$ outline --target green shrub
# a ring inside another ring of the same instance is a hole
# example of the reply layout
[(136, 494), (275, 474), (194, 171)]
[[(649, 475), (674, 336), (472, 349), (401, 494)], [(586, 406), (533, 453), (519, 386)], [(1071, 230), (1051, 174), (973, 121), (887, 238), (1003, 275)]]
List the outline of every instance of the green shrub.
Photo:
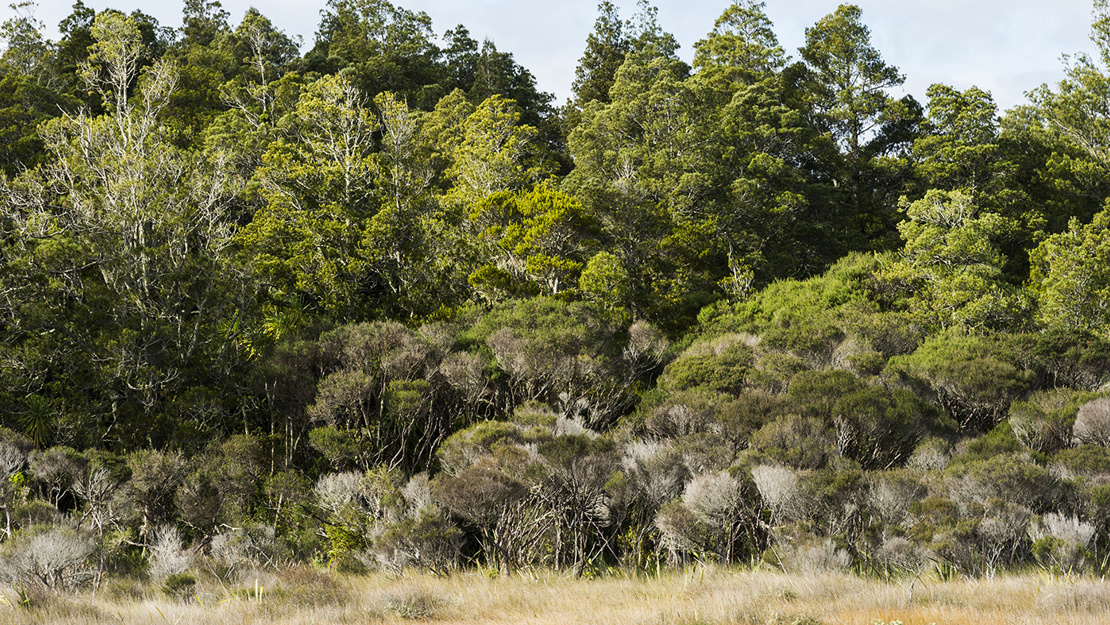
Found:
[(170, 574), (161, 585), (162, 592), (168, 596), (177, 599), (185, 598), (193, 595), (195, 591), (197, 579), (192, 573), (187, 572)]

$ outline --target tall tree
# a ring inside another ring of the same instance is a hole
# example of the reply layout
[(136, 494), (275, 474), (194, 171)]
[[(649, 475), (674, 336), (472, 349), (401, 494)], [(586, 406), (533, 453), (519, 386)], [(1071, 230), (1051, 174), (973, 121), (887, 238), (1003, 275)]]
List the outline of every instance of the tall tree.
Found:
[(620, 19), (617, 7), (607, 0), (598, 3), (598, 16), (595, 21), (594, 29), (587, 37), (586, 48), (576, 68), (575, 79), (572, 84), (573, 103), (578, 106), (596, 100), (603, 103), (610, 102), (610, 90), (615, 80), (617, 71), (623, 62), (630, 48), (630, 43), (625, 34), (625, 24)]
[(221, 3), (217, 0), (185, 0), (183, 11), (183, 20), (181, 45), (187, 45), (209, 46), (220, 33), (227, 30), (229, 13), (223, 9)]
[(0, 56), (0, 68), (6, 73), (29, 77), (44, 86), (53, 87), (57, 79), (53, 59), (52, 45), (42, 37), (43, 23), (33, 16), (37, 5), (32, 1), (28, 0), (17, 4), (8, 5), (16, 15), (0, 25), (0, 37), (5, 43), (3, 52)]
[(1107, 0), (1095, 0), (1091, 39), (1096, 45), (1099, 56), (1097, 60), (1086, 54), (1067, 57), (1070, 62), (1066, 69), (1067, 77), (1058, 84), (1058, 91), (1054, 92), (1045, 84), (1032, 93), (1032, 99), (1042, 115), (1054, 128), (1087, 153), (1106, 171), (1110, 171), (1110, 73), (1110, 6)]
[(674, 58), (680, 46), (674, 36), (662, 28), (658, 20), (658, 9), (648, 0), (637, 0), (637, 11), (629, 23), (630, 37), (629, 41), (632, 51), (658, 56)]
[(996, 213), (981, 210), (970, 194), (959, 190), (950, 192), (931, 190), (919, 201), (903, 203), (908, 219), (897, 226), (906, 243), (897, 262), (888, 267), (883, 275), (904, 287), (908, 296), (908, 307), (922, 325), (929, 328), (956, 328), (963, 331), (982, 334), (992, 331), (1022, 329), (1029, 319), (1029, 305), (1020, 289), (1008, 279), (1003, 270), (1007, 261), (1000, 242), (1005, 241), (1018, 226), (1015, 222)]
[(772, 23), (764, 12), (765, 3), (754, 0), (735, 0), (716, 21), (712, 32), (704, 39), (695, 44), (694, 68), (709, 82), (723, 82), (722, 88), (731, 92), (736, 86), (753, 84), (782, 70), (786, 62), (785, 55), (772, 29)]
[(1105, 209), (1096, 215), (1091, 223), (1085, 225), (1073, 219), (1068, 231), (1048, 237), (1031, 254), (1033, 266), (1031, 282), (1040, 304), (1038, 312), (1040, 320), (1050, 327), (1060, 327), (1072, 330), (1090, 330), (1104, 337), (1110, 335), (1110, 223), (1110, 209)]
[(460, 140), (451, 157), (451, 164), (446, 173), (455, 183), (445, 197), (447, 202), (470, 209), (480, 200), (494, 192), (523, 189), (533, 184), (548, 173), (549, 164), (544, 162), (542, 152), (536, 144), (537, 129), (522, 123), (519, 109), (512, 100), (495, 95), (478, 105), (461, 126)]
[(235, 74), (238, 65), (231, 51), (230, 30), (227, 20), (228, 14), (216, 0), (187, 0), (183, 12), (183, 24), (180, 30), (181, 36), (170, 49), (169, 55), (177, 65), (178, 85), (164, 114), (168, 126), (172, 127), (175, 141), (180, 146), (194, 146), (202, 140), (204, 131), (218, 114), (227, 108), (220, 93), (220, 87)]
[(39, 124), (58, 115), (63, 111), (73, 111), (77, 106), (77, 100), (63, 91), (66, 85), (57, 72), (54, 56), (54, 46), (40, 35), (43, 24), (34, 17), (35, 4), (31, 2), (10, 5), (16, 15), (0, 25), (0, 38), (5, 44), (0, 60), (0, 171), (12, 177), (21, 169), (31, 167), (45, 159), (47, 155), (37, 129)]
[(256, 176), (267, 204), (255, 212), (253, 220), (236, 234), (247, 261), (276, 301), (288, 303), (302, 297), (317, 308), (345, 319), (355, 317), (361, 311), (356, 297), (366, 261), (358, 252), (358, 244), (367, 221), (379, 208), (374, 182), (376, 163), (374, 137), (380, 127), (360, 90), (343, 76), (326, 76), (310, 85), (298, 101), (295, 110), (281, 121), (288, 137), (270, 143)]
[(813, 75), (813, 82), (809, 84), (813, 105), (819, 121), (835, 138), (849, 160), (860, 161), (866, 144), (886, 120), (885, 116), (894, 103), (885, 90), (902, 85), (904, 77), (896, 67), (887, 64), (871, 43), (870, 29), (861, 22), (862, 11), (855, 5), (840, 5), (835, 12), (821, 19), (812, 27), (806, 29), (805, 44), (800, 50), (802, 57)]
[(143, 71), (138, 96), (129, 93), (145, 53), (140, 21), (116, 12), (96, 16), (89, 31), (95, 42), (80, 72), (90, 89), (102, 96), (110, 113), (102, 116), (66, 115), (47, 124), (43, 135), (54, 161), (4, 187), (5, 263), (2, 312), (10, 340), (37, 350), (21, 349), (27, 370), (39, 373), (22, 379), (28, 390), (53, 394), (71, 418), (60, 430), (73, 442), (105, 444), (162, 443), (178, 428), (220, 428), (221, 401), (194, 391), (199, 387), (217, 388), (231, 379), (219, 379), (240, 363), (229, 329), (250, 295), (230, 261), (230, 225), (226, 201), (234, 191), (219, 162), (189, 157), (166, 143), (158, 118), (176, 82), (172, 66), (162, 60)]
[[(1022, 112), (1026, 119), (1013, 116), (1011, 127), (1022, 131), (1017, 138), (1039, 143), (1042, 151), (1049, 151), (1038, 165), (1038, 177), (1049, 180), (1050, 188), (1036, 200), (1041, 204), (1052, 209), (1044, 212), (1052, 231), (1061, 232), (1070, 228), (1070, 218), (1076, 217), (1085, 222), (1101, 209), (1110, 185), (1110, 4), (1104, 0), (1095, 0), (1091, 36), (1098, 52), (1096, 57), (1084, 53), (1066, 57), (1066, 76), (1053, 88), (1043, 85), (1030, 93), (1032, 108)], [(1030, 146), (1026, 145), (1023, 153), (1028, 154)]]
[(840, 5), (834, 13), (827, 15), (806, 31), (805, 44), (800, 50), (806, 69), (802, 87), (812, 109), (815, 126), (830, 134), (841, 150), (841, 158), (822, 166), (841, 192), (839, 215), (834, 215), (838, 229), (846, 233), (849, 247), (885, 247), (892, 244), (895, 224), (894, 200), (909, 169), (907, 163), (882, 157), (897, 156), (909, 148), (922, 108), (910, 97), (895, 101), (886, 91), (902, 84), (905, 78), (897, 68), (886, 63), (871, 42), (870, 29), (861, 22), (862, 11), (855, 5)]
[(929, 87), (927, 94), (929, 99), (923, 134), (914, 142), (913, 151), (918, 175), (927, 187), (953, 190), (959, 188), (976, 194), (978, 200), (996, 188), (998, 173), (996, 166), (1000, 158), (998, 142), (999, 136), (998, 111), (991, 95), (975, 87), (962, 92), (946, 85), (936, 84)]
[(415, 12), (396, 6), (385, 0), (329, 0), (316, 35), (316, 43), (309, 56), (319, 58), (325, 64), (320, 69), (332, 72), (351, 67), (354, 83), (370, 97), (385, 91), (394, 92), (418, 108), (431, 108), (438, 99), (444, 95), (438, 61), (440, 52), (434, 43), (430, 16), (423, 12)]

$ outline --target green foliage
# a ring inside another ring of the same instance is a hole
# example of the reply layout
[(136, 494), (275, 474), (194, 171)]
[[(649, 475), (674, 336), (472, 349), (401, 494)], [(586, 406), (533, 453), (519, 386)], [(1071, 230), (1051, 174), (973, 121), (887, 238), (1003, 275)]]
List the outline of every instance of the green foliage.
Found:
[(815, 117), (816, 126), (831, 137), (841, 153), (824, 158), (821, 166), (838, 182), (834, 194), (842, 206), (836, 228), (854, 249), (881, 249), (889, 245), (894, 216), (889, 201), (905, 166), (897, 157), (913, 133), (905, 128), (915, 126), (920, 113), (920, 105), (910, 97), (895, 102), (886, 91), (902, 84), (906, 78), (896, 68), (886, 63), (872, 44), (870, 29), (862, 23), (862, 12), (857, 5), (844, 4), (806, 30), (805, 44), (800, 50), (805, 66), (796, 70), (804, 99)]
[(385, 91), (398, 93), (418, 106), (429, 106), (443, 94), (437, 80), (436, 56), (438, 52), (432, 41), (431, 21), (427, 13), (410, 11), (383, 0), (329, 0), (316, 34), (316, 43), (306, 59), (312, 64), (323, 65), (329, 74), (345, 69), (364, 93), (371, 97)]
[(596, 430), (604, 430), (634, 405), (643, 382), (654, 373), (654, 364), (660, 355), (652, 346), (654, 341), (641, 325), (636, 335), (629, 334), (609, 315), (604, 314), (593, 304), (578, 302), (569, 303), (553, 298), (535, 298), (498, 305), (482, 318), (470, 332), (485, 343), (503, 374), (513, 405), (532, 400), (559, 408), (563, 416), (579, 418), (583, 424)]
[[(514, 193), (502, 192), (484, 198), (471, 210), (470, 221), (479, 241), (487, 248), (488, 263), (470, 276), (470, 282), (479, 294), (493, 303), (507, 297), (528, 294), (556, 295), (578, 284), (586, 256), (596, 243), (590, 239), (598, 231), (594, 221), (574, 198), (541, 184), (530, 191)], [(487, 280), (491, 275), (506, 276), (491, 285)]]
[(533, 144), (537, 134), (536, 128), (521, 123), (520, 110), (513, 101), (498, 95), (492, 95), (472, 110), (458, 128), (459, 140), (450, 153), (450, 164), (445, 173), (454, 184), (445, 198), (446, 202), (460, 207), (465, 210), (475, 206), (481, 199), (495, 192), (520, 190), (527, 188), (542, 178), (546, 172), (546, 166), (539, 151)]
[(839, 261), (822, 275), (802, 280), (790, 279), (777, 281), (767, 286), (747, 302), (732, 304), (719, 303), (705, 308), (699, 316), (699, 321), (708, 333), (745, 331), (761, 333), (772, 326), (787, 329), (796, 324), (811, 328), (819, 324), (827, 326), (830, 312), (842, 309), (849, 313), (855, 323), (862, 321), (859, 309), (872, 313), (876, 306), (874, 302), (877, 298), (871, 284), (879, 261), (876, 257), (862, 254), (850, 254)]
[(749, 370), (753, 364), (753, 349), (745, 344), (742, 336), (725, 336), (708, 343), (695, 344), (689, 348), (667, 366), (660, 380), (661, 386), (671, 391), (680, 391), (696, 387), (704, 387), (717, 392), (737, 395), (746, 387)]
[(1052, 455), (1052, 461), (1061, 465), (1078, 475), (1086, 475), (1091, 476), (1103, 474), (1110, 471), (1110, 449), (1097, 445), (1083, 444), (1071, 448), (1063, 449)]
[[(187, 0), (181, 29), (163, 29), (147, 15), (75, 6), (52, 44), (24, 2), (0, 33), (0, 423), (0, 531), (9, 568), (26, 565), (46, 538), (84, 553), (46, 585), (73, 587), (95, 575), (134, 575), (152, 535), (171, 525), (213, 552), (213, 572), (223, 580), (248, 559), (329, 559), (338, 570), (417, 567), (443, 575), (465, 559), (502, 572), (538, 565), (590, 575), (612, 565), (657, 572), (664, 560), (740, 562), (773, 547), (786, 564), (916, 572), (928, 552), (942, 571), (976, 575), (1031, 563), (1065, 575), (1106, 568), (1110, 429), (1107, 239), (1110, 162), (1106, 103), (1110, 16), (1104, 0), (1095, 3), (1095, 55), (1070, 57), (1063, 82), (1031, 91), (1029, 103), (1004, 114), (980, 88), (929, 87), (927, 107), (888, 96), (904, 79), (875, 48), (859, 7), (845, 4), (807, 29), (800, 61), (790, 65), (760, 1), (729, 2), (687, 66), (647, 0), (627, 22), (602, 1), (566, 107), (557, 115), (527, 68), (460, 25), (437, 39), (429, 16), (378, 0), (329, 0), (309, 53), (255, 9), (234, 26), (217, 1)], [(189, 595), (195, 579), (168, 580), (170, 595)]]
[(884, 89), (902, 84), (904, 78), (895, 67), (887, 65), (878, 52), (871, 46), (869, 29), (861, 23), (862, 10), (853, 5), (841, 5), (834, 13), (827, 15), (806, 31), (806, 45), (801, 49), (802, 57), (814, 73), (816, 82), (813, 92), (815, 107), (823, 116), (825, 123), (839, 143), (845, 147), (849, 158), (856, 157), (867, 134), (885, 120), (882, 114), (892, 104)]
[(378, 128), (378, 122), (364, 106), (362, 96), (353, 85), (337, 75), (314, 82), (299, 99), (295, 110), (282, 120), (300, 141), (277, 140), (269, 146), (257, 173), (267, 204), (255, 213), (252, 222), (237, 233), (238, 242), (258, 277), (271, 285), (281, 295), (303, 294), (324, 310), (352, 315), (353, 296), (365, 261), (351, 261), (364, 256), (358, 253), (359, 234), (378, 207), (372, 186), (374, 167), (372, 135)]
[(993, 498), (1006, 502), (1019, 502), (1038, 513), (1056, 510), (1065, 503), (1069, 493), (1067, 486), (1045, 468), (1036, 464), (1016, 451), (1016, 445), (1005, 443), (1003, 437), (1013, 440), (1012, 433), (1000, 431), (993, 440), (969, 450), (967, 458), (955, 457), (945, 472), (951, 477), (965, 480), (975, 487), (972, 496), (982, 504)]
[(911, 293), (907, 306), (922, 325), (943, 329), (957, 328), (970, 333), (1019, 329), (1027, 322), (1029, 305), (1025, 294), (1006, 279), (1003, 270), (1007, 262), (998, 244), (1016, 231), (1016, 223), (995, 213), (981, 212), (974, 199), (960, 190), (949, 192), (931, 189), (922, 200), (903, 204), (909, 219), (898, 226), (905, 243), (899, 262), (885, 273), (885, 278), (901, 285)]
[(1030, 254), (1033, 265), (1032, 285), (1039, 301), (1039, 319), (1050, 327), (1072, 330), (1087, 330), (1105, 337), (1110, 319), (1104, 305), (1110, 296), (1110, 276), (1103, 261), (1110, 252), (1110, 239), (1107, 235), (1107, 227), (1110, 223), (1110, 207), (1096, 215), (1090, 224), (1084, 225), (1075, 220), (1070, 223), (1068, 231), (1048, 237)]
[(798, 469), (815, 469), (824, 467), (837, 452), (836, 447), (835, 431), (825, 422), (817, 418), (788, 414), (765, 425), (751, 436), (751, 448), (756, 451), (782, 464)]
[(713, 82), (724, 82), (729, 86), (751, 84), (782, 69), (785, 64), (785, 55), (772, 29), (772, 24), (764, 12), (765, 3), (750, 0), (732, 3), (715, 22), (713, 30), (707, 38), (695, 44), (694, 66), (703, 77)]
[[(251, 292), (231, 262), (229, 198), (232, 184), (215, 163), (189, 156), (167, 143), (157, 119), (172, 92), (175, 71), (164, 58), (139, 73), (145, 60), (143, 21), (108, 11), (92, 21), (90, 32), (95, 41), (81, 72), (87, 86), (103, 96), (111, 113), (99, 116), (84, 113), (51, 120), (40, 132), (54, 164), (23, 174), (17, 182), (4, 185), (6, 238), (5, 289), (18, 294), (18, 305), (3, 307), (6, 320), (30, 367), (53, 373), (24, 392), (45, 391), (63, 401), (54, 404), (63, 416), (87, 411), (74, 442), (131, 444), (167, 440), (175, 428), (164, 415), (187, 407), (175, 405), (195, 386), (230, 387), (217, 381), (228, 368), (241, 364), (238, 354), (225, 350), (225, 323), (250, 304)], [(68, 335), (65, 341), (35, 338), (52, 332)], [(42, 318), (37, 307), (53, 307), (56, 314)]]
[(897, 373), (917, 376), (926, 381), (937, 395), (937, 401), (962, 430), (974, 432), (986, 432), (1003, 419), (1012, 401), (1019, 398), (1032, 388), (1035, 381), (1035, 374), (1027, 369), (999, 342), (989, 338), (969, 337), (947, 334), (927, 339), (913, 354), (891, 359), (888, 370)]
[(190, 572), (172, 574), (166, 578), (161, 587), (162, 592), (168, 596), (175, 599), (184, 599), (193, 596), (196, 586), (197, 579), (195, 575)]
[(1072, 442), (1072, 426), (1081, 405), (1097, 397), (1093, 394), (1069, 389), (1053, 389), (1034, 393), (1026, 401), (1014, 401), (1010, 407), (1008, 421), (1015, 436), (1026, 447), (1041, 453), (1050, 453), (1070, 446)]
[(626, 24), (620, 20), (616, 6), (606, 0), (598, 3), (598, 16), (594, 24), (594, 29), (587, 37), (585, 50), (577, 65), (572, 89), (575, 102), (580, 106), (595, 100), (605, 103), (610, 101), (609, 93), (615, 78), (616, 72), (623, 63), (631, 45), (625, 33)]

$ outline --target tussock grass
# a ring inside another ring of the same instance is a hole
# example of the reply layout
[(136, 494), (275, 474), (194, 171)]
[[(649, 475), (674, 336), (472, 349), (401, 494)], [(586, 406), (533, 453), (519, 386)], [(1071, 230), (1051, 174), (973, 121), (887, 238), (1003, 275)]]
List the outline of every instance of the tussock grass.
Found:
[(1110, 587), (1098, 580), (1059, 578), (1036, 574), (984, 580), (943, 581), (926, 577), (918, 581), (911, 596), (908, 581), (886, 583), (845, 574), (792, 575), (707, 568), (668, 572), (657, 579), (615, 576), (586, 581), (550, 572), (530, 572), (510, 577), (491, 577), (473, 571), (442, 578), (413, 574), (402, 576), (338, 576), (300, 566), (222, 587), (211, 579), (198, 580), (195, 596), (174, 600), (152, 586), (144, 590), (131, 584), (73, 595), (36, 596), (34, 606), (21, 608), (0, 604), (0, 624), (179, 623), (205, 625), (395, 623), (427, 622), (455, 624), (725, 625), (792, 625), (873, 624), (900, 621), (906, 625), (1038, 624), (1093, 625), (1110, 621)]

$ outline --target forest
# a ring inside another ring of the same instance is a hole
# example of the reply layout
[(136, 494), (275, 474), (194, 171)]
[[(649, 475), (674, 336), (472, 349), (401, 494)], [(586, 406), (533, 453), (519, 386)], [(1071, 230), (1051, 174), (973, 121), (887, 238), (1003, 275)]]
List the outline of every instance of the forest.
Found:
[(428, 15), (378, 0), (327, 0), (312, 42), (288, 36), (253, 8), (236, 23), (216, 0), (185, 0), (181, 26), (165, 26), (141, 12), (94, 11), (78, 0), (49, 42), (30, 2), (10, 6), (0, 68), (0, 584), (24, 600), (133, 578), (185, 599), (206, 579), (230, 583), (246, 570), (301, 566), (342, 573), (481, 570), (496, 576), (543, 569), (573, 576), (645, 575), (697, 563), (794, 571), (846, 571), (877, 578), (992, 578), (1000, 571), (1043, 571), (1076, 578), (1110, 573), (1110, 8), (1095, 0), (1091, 36), (1100, 54), (1067, 56), (1056, 85), (1030, 85), (1026, 103), (1001, 113), (988, 92), (933, 84), (923, 101), (889, 96), (906, 78), (875, 49), (861, 9), (846, 3), (805, 30), (805, 46), (786, 52), (758, 0), (731, 1), (686, 63), (648, 0), (628, 19), (603, 0), (577, 67), (570, 100), (558, 104), (512, 56), (460, 26), (439, 33)]

